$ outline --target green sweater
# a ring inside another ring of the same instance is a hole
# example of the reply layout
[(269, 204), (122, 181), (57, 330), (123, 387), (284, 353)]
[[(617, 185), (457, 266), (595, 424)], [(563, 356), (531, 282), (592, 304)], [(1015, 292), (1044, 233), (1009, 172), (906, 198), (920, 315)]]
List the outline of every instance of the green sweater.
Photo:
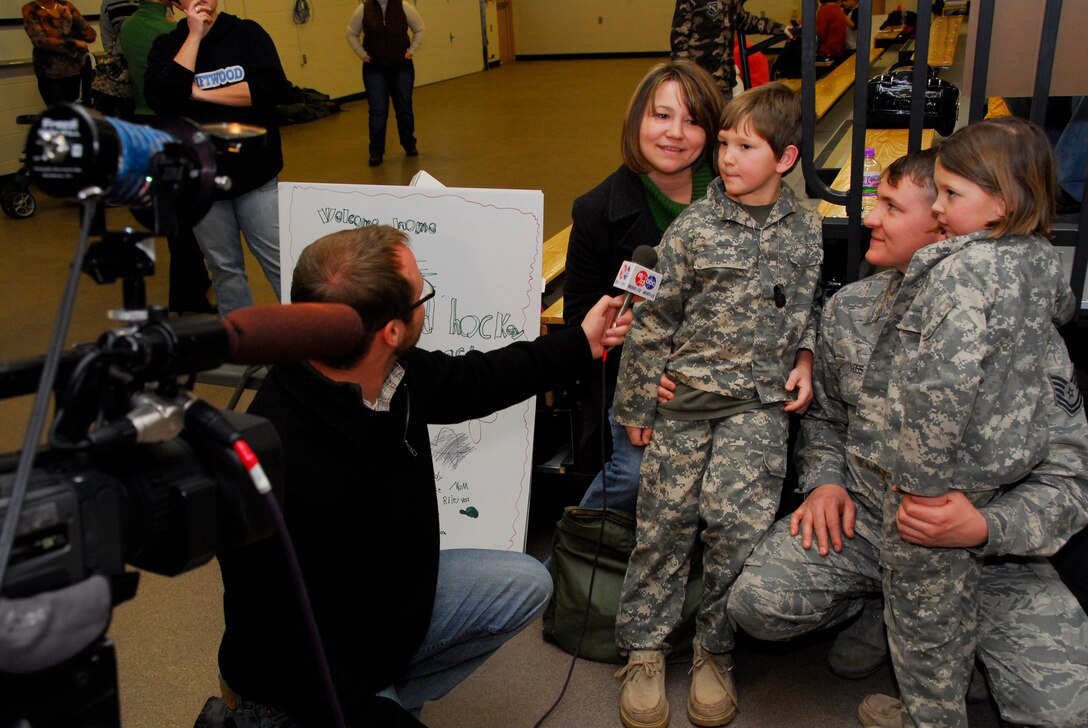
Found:
[(176, 24), (166, 18), (167, 6), (150, 0), (142, 0), (137, 10), (122, 25), (120, 35), (122, 49), (128, 63), (132, 80), (136, 115), (150, 116), (154, 114), (146, 102), (144, 79), (148, 64), (148, 57), (154, 40), (159, 36), (174, 29)]

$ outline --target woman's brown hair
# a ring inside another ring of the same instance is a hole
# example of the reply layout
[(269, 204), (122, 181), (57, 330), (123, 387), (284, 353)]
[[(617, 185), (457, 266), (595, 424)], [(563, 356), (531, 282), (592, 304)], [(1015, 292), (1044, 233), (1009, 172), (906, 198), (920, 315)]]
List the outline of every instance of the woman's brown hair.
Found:
[(680, 88), (680, 95), (692, 116), (707, 135), (702, 157), (709, 161), (718, 129), (717, 123), (725, 103), (721, 92), (708, 72), (691, 61), (677, 60), (654, 65), (642, 80), (631, 98), (627, 109), (621, 137), (621, 151), (624, 164), (634, 172), (641, 174), (650, 172), (652, 167), (641, 150), (640, 141), (641, 123), (651, 109), (655, 93), (664, 82), (675, 81)]

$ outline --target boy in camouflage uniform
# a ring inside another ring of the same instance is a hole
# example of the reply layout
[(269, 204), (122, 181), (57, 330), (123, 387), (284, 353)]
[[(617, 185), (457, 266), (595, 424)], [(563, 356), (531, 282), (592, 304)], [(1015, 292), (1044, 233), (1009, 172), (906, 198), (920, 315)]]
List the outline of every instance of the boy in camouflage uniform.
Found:
[[(734, 636), (725, 615), (726, 592), (753, 547), (773, 520), (785, 475), (788, 411), (803, 411), (811, 397), (811, 365), (822, 245), (820, 219), (799, 201), (781, 179), (796, 163), (800, 138), (800, 106), (796, 95), (782, 84), (768, 84), (736, 97), (724, 111), (716, 161), (721, 178), (713, 181), (706, 198), (692, 204), (667, 230), (660, 247), (662, 283), (656, 300), (642, 302), (622, 357), (613, 414), (635, 445), (648, 446), (642, 463), (636, 544), (629, 562), (617, 617), (617, 645), (630, 655), (621, 692), (620, 716), (628, 728), (662, 728), (670, 720), (663, 675), (668, 638), (680, 616), (695, 538), (704, 519), (704, 594), (696, 622), (695, 657), (687, 713), (695, 725), (716, 726), (729, 722), (736, 714), (736, 696), (731, 673)], [(656, 387), (663, 372), (678, 384), (674, 399), (658, 408)]]
[(687, 59), (693, 61), (708, 71), (714, 77), (726, 100), (731, 100), (737, 77), (733, 51), (735, 30), (739, 28), (746, 33), (771, 35), (785, 30), (782, 24), (769, 18), (756, 16), (743, 9), (745, 0), (676, 0), (670, 38), (672, 60)]
[[(1045, 558), (1088, 523), (1088, 427), (1064, 343), (1050, 325), (1039, 345), (1052, 391), (1042, 400), (1049, 445), (1042, 462), (1013, 487), (1005, 488), (988, 504), (978, 509), (965, 494), (955, 493), (941, 508), (909, 503), (900, 514), (897, 534), (882, 533), (882, 504), (889, 492), (885, 475), (873, 457), (887, 439), (887, 383), (893, 372), (882, 332), (896, 332), (917, 291), (904, 275), (918, 251), (932, 245), (934, 254), (941, 250), (930, 207), (934, 199), (933, 150), (901, 158), (887, 169), (879, 186), (877, 207), (864, 221), (873, 231), (867, 260), (888, 270), (843, 288), (825, 305), (814, 366), (814, 402), (802, 421), (802, 439), (798, 449), (805, 502), (790, 518), (779, 520), (755, 550), (732, 589), (728, 606), (731, 619), (760, 639), (782, 640), (849, 621), (869, 598), (879, 598), (882, 577), (881, 550), (892, 539), (936, 552), (967, 548), (985, 560), (978, 589), (977, 655), (985, 668), (1002, 717), (1012, 723), (1068, 727), (1088, 725), (1088, 618)], [(944, 695), (939, 702), (962, 706), (965, 684), (953, 685), (950, 659), (920, 668), (906, 680), (926, 680)], [(906, 726), (899, 701), (883, 696), (868, 696), (858, 712), (864, 725)], [(944, 585), (949, 599), (960, 596), (959, 583)], [(975, 619), (974, 609), (957, 626), (963, 632)], [(938, 719), (926, 725), (955, 725)]]

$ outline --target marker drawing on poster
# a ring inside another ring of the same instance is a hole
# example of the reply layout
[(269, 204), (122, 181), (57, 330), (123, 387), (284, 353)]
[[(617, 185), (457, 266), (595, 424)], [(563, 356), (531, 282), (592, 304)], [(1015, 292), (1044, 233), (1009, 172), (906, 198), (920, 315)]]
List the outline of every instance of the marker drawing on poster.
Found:
[[(341, 230), (385, 223), (406, 231), (423, 275), (434, 287), (437, 295), (425, 305), (426, 317), (420, 347), (454, 354), (498, 348), (513, 342), (534, 338), (539, 330), (541, 278), (543, 195), (538, 191), (321, 184), (315, 183), (281, 183), (279, 189), (282, 289), (288, 296), (291, 275), (301, 249), (320, 237)], [(444, 548), (473, 547), (524, 551), (529, 492), (535, 405), (534, 399), (481, 419), (429, 428)]]

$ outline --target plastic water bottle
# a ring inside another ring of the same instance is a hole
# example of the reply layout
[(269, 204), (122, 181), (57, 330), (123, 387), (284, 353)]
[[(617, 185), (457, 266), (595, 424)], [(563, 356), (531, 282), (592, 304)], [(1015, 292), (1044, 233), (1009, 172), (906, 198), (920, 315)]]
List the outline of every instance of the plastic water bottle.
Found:
[(879, 163), (875, 158), (875, 150), (871, 147), (866, 147), (862, 173), (862, 185), (861, 208), (863, 218), (876, 207), (877, 202), (877, 189), (881, 177), (882, 169)]

